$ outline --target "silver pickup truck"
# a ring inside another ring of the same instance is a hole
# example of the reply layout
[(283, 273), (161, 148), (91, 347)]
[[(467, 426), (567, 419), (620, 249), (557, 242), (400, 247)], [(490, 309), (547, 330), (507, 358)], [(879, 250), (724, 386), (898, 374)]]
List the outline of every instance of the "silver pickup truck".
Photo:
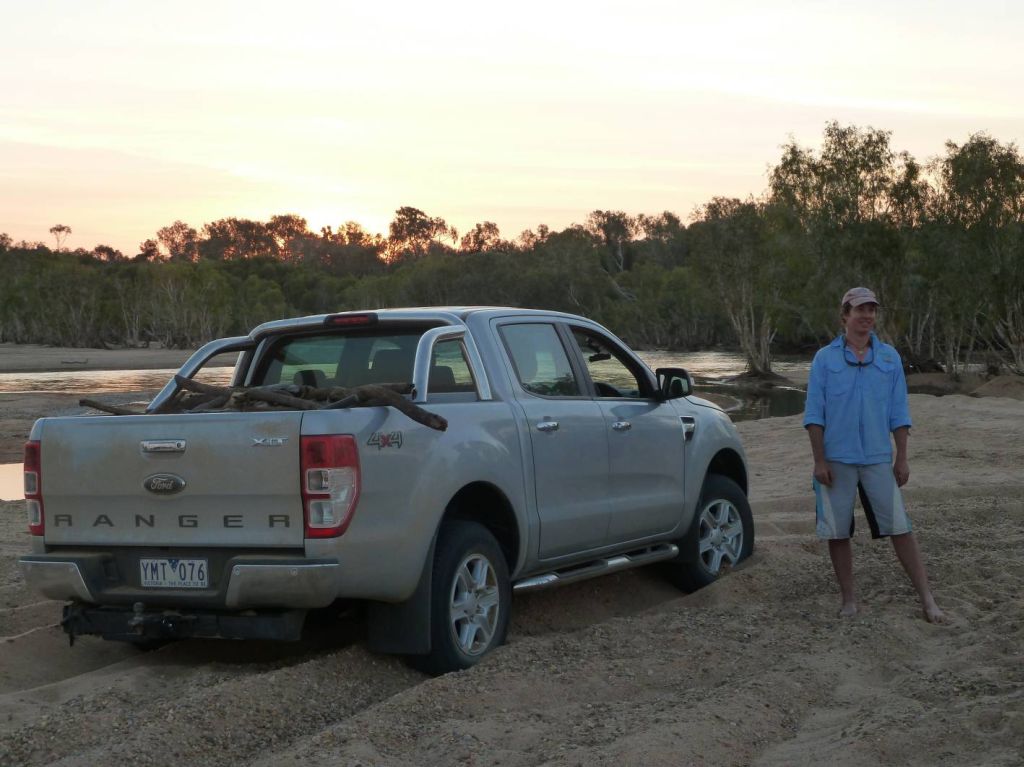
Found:
[(298, 639), (307, 611), (347, 599), (365, 604), (370, 648), (409, 656), (427, 671), (440, 672), (471, 666), (505, 639), (513, 595), (659, 561), (669, 577), (687, 591), (707, 585), (751, 553), (754, 538), (744, 454), (732, 422), (720, 408), (693, 395), (687, 371), (670, 367), (653, 373), (627, 346), (599, 324), (570, 314), (507, 308), (423, 308), (339, 313), (265, 323), (248, 335), (212, 341), (194, 354), (179, 373), (191, 378), (221, 354), (237, 355), (232, 386), (345, 386), (412, 382), (411, 401), (448, 421), (447, 431), (426, 428), (392, 407), (158, 414), (181, 384), (172, 379), (141, 415), (43, 418), (34, 424), (25, 453), (25, 480), (32, 553), (19, 559), (26, 581), (45, 597), (66, 601), (62, 624), (69, 635), (90, 634), (142, 644), (177, 637)]

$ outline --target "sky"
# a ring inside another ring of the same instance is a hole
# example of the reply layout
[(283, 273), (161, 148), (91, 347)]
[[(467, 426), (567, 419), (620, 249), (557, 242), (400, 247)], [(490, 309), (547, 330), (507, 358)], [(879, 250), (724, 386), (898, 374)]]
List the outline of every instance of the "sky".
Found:
[(465, 232), (478, 222), (494, 221), (507, 239), (539, 224), (562, 230), (598, 209), (653, 214), (671, 211), (685, 219), (714, 196), (748, 197), (765, 191), (768, 170), (789, 140), (816, 148), (827, 121), (890, 130), (892, 147), (926, 161), (981, 130), (1001, 141), (1024, 145), (1024, 91), (1019, 52), (1024, 4), (1012, 2), (817, 1), (628, 2), (359, 2), (178, 0), (172, 3), (83, 0), (0, 1), (0, 234), (54, 245), (50, 226), (71, 226), (65, 248), (111, 245), (130, 256), (161, 227), (180, 219), (194, 227), (228, 216), (265, 220), (287, 212), (304, 216), (313, 231), (353, 221), (384, 235), (396, 209), (411, 205)]

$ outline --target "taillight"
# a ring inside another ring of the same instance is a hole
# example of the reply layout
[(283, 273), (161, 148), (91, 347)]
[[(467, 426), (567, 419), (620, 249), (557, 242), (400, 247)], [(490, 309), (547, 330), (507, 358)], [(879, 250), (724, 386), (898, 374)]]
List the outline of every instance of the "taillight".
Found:
[(301, 437), (301, 475), (306, 537), (311, 538), (337, 537), (344, 533), (352, 519), (358, 500), (360, 488), (360, 471), (357, 446), (354, 437), (350, 435), (318, 435)]
[(27, 441), (24, 447), (24, 491), (27, 507), (29, 532), (33, 535), (44, 535), (44, 517), (42, 497), (40, 446), (39, 441)]

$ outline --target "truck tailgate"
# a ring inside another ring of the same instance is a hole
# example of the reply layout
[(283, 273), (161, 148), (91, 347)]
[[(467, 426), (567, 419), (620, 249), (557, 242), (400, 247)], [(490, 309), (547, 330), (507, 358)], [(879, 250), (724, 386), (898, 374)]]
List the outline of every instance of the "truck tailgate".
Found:
[(42, 419), (41, 424), (41, 474), (46, 544), (169, 546), (302, 546), (304, 537), (299, 461), (301, 412), (284, 411)]

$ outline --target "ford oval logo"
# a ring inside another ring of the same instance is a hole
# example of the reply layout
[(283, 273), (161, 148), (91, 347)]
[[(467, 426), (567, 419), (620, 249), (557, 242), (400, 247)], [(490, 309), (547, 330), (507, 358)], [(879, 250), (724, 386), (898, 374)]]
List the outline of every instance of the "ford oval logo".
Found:
[(185, 488), (186, 484), (185, 480), (177, 475), (165, 473), (151, 475), (146, 478), (143, 483), (144, 488), (152, 493), (161, 494), (173, 494), (179, 492)]

